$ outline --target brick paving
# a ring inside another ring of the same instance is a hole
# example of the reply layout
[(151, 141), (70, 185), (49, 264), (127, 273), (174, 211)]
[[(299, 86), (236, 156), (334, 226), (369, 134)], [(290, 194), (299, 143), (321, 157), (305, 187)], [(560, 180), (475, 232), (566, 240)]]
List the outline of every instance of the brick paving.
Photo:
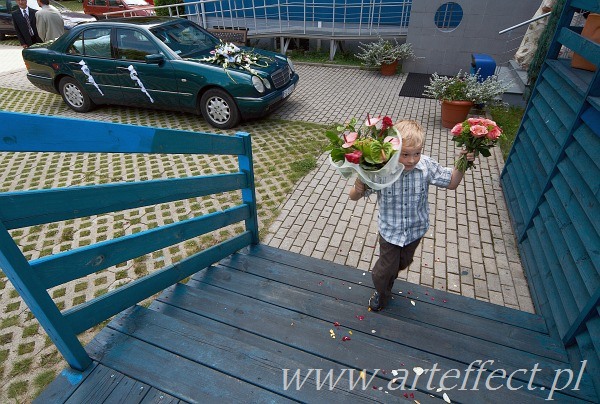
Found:
[[(476, 169), (468, 173), (456, 192), (431, 187), (429, 194), (431, 226), (415, 255), (415, 260), (408, 270), (400, 274), (401, 279), (533, 313), (533, 306), (499, 181), (503, 160), (499, 149), (494, 149), (492, 157), (480, 160)], [(347, 191), (353, 180), (342, 179), (329, 165), (325, 154), (318, 159), (317, 168), (294, 185), (278, 207), (280, 213), (272, 223), (263, 242), (272, 246), (369, 271), (377, 257), (377, 209), (375, 197), (354, 202), (347, 199)], [(425, 127), (427, 135), (424, 152), (446, 165), (452, 165), (455, 150), (447, 129), (441, 127), (439, 105), (435, 100), (397, 96), (407, 75), (384, 77), (375, 72), (355, 69), (306, 65), (297, 65), (300, 80), (298, 88), (283, 107), (272, 114), (270, 118), (326, 124), (348, 121), (351, 117), (363, 118), (368, 113), (389, 115), (395, 120), (402, 118), (415, 119)], [(22, 90), (38, 94), (41, 99), (47, 96), (27, 81), (19, 47), (0, 45), (0, 89)], [(132, 115), (139, 124), (154, 125), (154, 112), (146, 110), (110, 108), (106, 107), (85, 115), (85, 118), (119, 122), (120, 116)], [(0, 329), (0, 374), (5, 382), (10, 381), (12, 353), (8, 354), (3, 338), (9, 328)], [(5, 288), (0, 305), (3, 323), (11, 315), (7, 309), (19, 298)], [(178, 127), (177, 120), (203, 121), (187, 113), (164, 116), (168, 127)], [(255, 154), (261, 155), (260, 145), (268, 145), (269, 137), (255, 138)], [(91, 234), (98, 234), (98, 228), (107, 233), (122, 231), (94, 223)], [(61, 107), (59, 115), (82, 118), (82, 115)], [(94, 296), (96, 289), (107, 288), (105, 283), (95, 284), (85, 295)], [(177, 209), (168, 207), (169, 212), (151, 212), (159, 216), (176, 215)], [(24, 336), (15, 339), (12, 344), (30, 341)], [(20, 360), (25, 360), (36, 352), (20, 354)], [(43, 367), (31, 373), (31, 378), (44, 371)], [(8, 399), (3, 389), (0, 401)], [(56, 366), (56, 359), (52, 357), (47, 360)], [(53, 163), (45, 159), (47, 167), (53, 167)], [(22, 166), (23, 162), (14, 162), (15, 166)]]

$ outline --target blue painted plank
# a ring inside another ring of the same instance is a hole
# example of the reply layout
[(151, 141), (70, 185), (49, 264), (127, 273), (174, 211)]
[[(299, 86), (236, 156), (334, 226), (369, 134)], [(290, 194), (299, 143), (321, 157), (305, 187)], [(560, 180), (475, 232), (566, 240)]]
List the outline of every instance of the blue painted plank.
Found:
[[(64, 402), (67, 404), (90, 403), (103, 403), (124, 378), (124, 375), (109, 368), (101, 365), (98, 365), (88, 377), (87, 382), (79, 386), (79, 388)], [(94, 386), (94, 388), (90, 388), (90, 386)]]
[(157, 228), (80, 248), (30, 261), (31, 268), (38, 276), (45, 288), (50, 288), (91, 274), (128, 260), (221, 228), (248, 218), (250, 214), (250, 208), (245, 204), (223, 211), (163, 226)]
[(563, 339), (565, 346), (568, 346), (575, 342), (575, 337), (583, 330), (586, 325), (586, 322), (592, 323), (591, 317), (598, 317), (598, 307), (600, 303), (600, 288), (598, 288), (593, 295), (589, 297), (588, 301), (583, 308), (577, 318), (573, 323), (565, 335)]
[(92, 300), (77, 306), (64, 312), (64, 316), (74, 333), (77, 334), (90, 328), (108, 318), (179, 281), (246, 246), (252, 242), (252, 234), (247, 231), (237, 236), (209, 248), (168, 267), (162, 269)]
[[(104, 365), (113, 369), (118, 372), (130, 375), (135, 374), (138, 380), (147, 384), (151, 384), (170, 395), (178, 398), (183, 401), (193, 403), (257, 403), (294, 402), (267, 390), (260, 389), (249, 383), (237, 379), (225, 373), (203, 366), (189, 359), (125, 335), (109, 328), (104, 328), (88, 346), (88, 352)], [(94, 403), (100, 401), (80, 401), (80, 403)]]
[(565, 142), (570, 128), (565, 126), (564, 123), (557, 115), (550, 104), (551, 100), (544, 99), (542, 95), (537, 92), (535, 96), (532, 100), (532, 102), (538, 111), (540, 116), (551, 131), (539, 132), (544, 133), (548, 136), (552, 136), (561, 147)]
[(595, 13), (600, 13), (600, 3), (596, 0), (572, 0), (570, 4), (572, 8), (586, 10)]
[(178, 404), (183, 403), (178, 399), (168, 394), (158, 390), (154, 388), (151, 388), (147, 395), (144, 398), (141, 404)]
[[(243, 142), (239, 137), (178, 130), (129, 125), (105, 122), (0, 111), (0, 120), (3, 124), (0, 128), (0, 151), (72, 152), (142, 153), (207, 154), (239, 155), (245, 153)], [(66, 131), (65, 128), (74, 128)]]
[(584, 58), (588, 61), (596, 66), (600, 65), (600, 44), (595, 43), (590, 39), (584, 37), (579, 34), (572, 31), (565, 27), (562, 27), (559, 32), (558, 37), (558, 41), (571, 50)]
[[(549, 126), (550, 120), (542, 118), (537, 109), (531, 107), (530, 112), (530, 117), (527, 121), (528, 126), (523, 127), (528, 131), (535, 131), (539, 138), (543, 136), (543, 140), (542, 144), (548, 157), (549, 163), (553, 166), (561, 150), (561, 144), (558, 143), (554, 135), (548, 135), (556, 130), (566, 131), (562, 125), (557, 129)], [(549, 169), (548, 173), (552, 171)]]
[(178, 200), (235, 190), (249, 186), (247, 176), (242, 173), (232, 173), (207, 176), (161, 180), (155, 180), (131, 183), (121, 183), (91, 186), (12, 192), (0, 194), (0, 219), (8, 229), (17, 228), (122, 210), (151, 205)]
[(577, 113), (570, 108), (560, 97), (554, 89), (543, 79), (536, 87), (536, 89), (545, 100), (552, 105), (552, 113), (557, 116), (566, 128), (571, 128), (576, 119)]
[(566, 61), (558, 60), (551, 60), (547, 59), (546, 64), (549, 68), (553, 69), (556, 73), (563, 77), (567, 83), (571, 83), (572, 88), (581, 96), (585, 95), (593, 78), (593, 73), (585, 71), (577, 71), (578, 69), (572, 69), (570, 66), (570, 60)]
[(543, 288), (546, 296), (548, 296), (547, 303), (547, 309), (555, 323), (557, 331), (561, 339), (564, 336), (570, 325), (570, 323), (565, 312), (565, 308), (555, 296), (560, 296), (551, 276), (549, 266), (556, 262), (556, 259), (549, 262), (546, 258), (544, 247), (546, 244), (547, 233), (540, 217), (536, 216), (534, 219), (536, 226), (529, 229), (527, 233), (527, 237), (531, 248), (532, 256), (532, 260), (535, 264), (539, 272), (539, 281)]
[[(596, 402), (600, 399), (600, 361), (598, 348), (594, 346), (594, 342), (597, 344), (600, 339), (593, 339), (591, 335), (587, 332), (583, 332), (576, 337), (580, 355), (587, 360), (587, 373), (592, 377), (595, 382), (596, 394), (597, 395)], [(600, 336), (597, 333), (596, 337)]]
[[(581, 239), (581, 246), (572, 246), (571, 253), (578, 262), (580, 261), (590, 260), (597, 271), (600, 271), (600, 236), (595, 230), (585, 212), (588, 209), (583, 209), (576, 197), (574, 197), (569, 186), (570, 177), (568, 168), (565, 159), (565, 164), (559, 164), (559, 168), (564, 176), (556, 176), (552, 182), (556, 190), (556, 194), (559, 199), (555, 200), (555, 204), (551, 206), (555, 211), (556, 216), (558, 211), (564, 214), (562, 217), (557, 216), (558, 221), (570, 222), (573, 226), (570, 233), (574, 240)], [(599, 220), (598, 214), (591, 220), (595, 221)], [(598, 212), (596, 205), (596, 212)]]
[(546, 235), (550, 236), (547, 242), (547, 248), (550, 250), (546, 254), (548, 261), (552, 259), (556, 258), (549, 267), (554, 282), (559, 293), (559, 296), (569, 317), (570, 325), (572, 323), (589, 298), (590, 294), (578, 271), (578, 266), (573, 257), (569, 255), (570, 250), (565, 240), (564, 234), (561, 233), (561, 229), (545, 203), (540, 209), (540, 213), (547, 231)]
[[(467, 297), (449, 293), (445, 291), (434, 289), (397, 279), (395, 283), (396, 290), (414, 293), (418, 296), (428, 296), (434, 300), (428, 300), (427, 305), (448, 308), (457, 312), (495, 321), (537, 332), (547, 334), (548, 330), (543, 319), (538, 315), (512, 309), (498, 305), (478, 301)], [(262, 244), (255, 246), (251, 246), (239, 252), (234, 257), (223, 259), (224, 263), (229, 262), (238, 256), (247, 255), (263, 259), (290, 267), (290, 269), (299, 268), (311, 273), (344, 281), (348, 281), (360, 285), (365, 282), (365, 276), (363, 271), (359, 271), (354, 268), (279, 249)]]
[(537, 180), (541, 177), (546, 178), (551, 173), (554, 166), (554, 160), (548, 151), (549, 148), (555, 144), (551, 139), (545, 139), (543, 142), (539, 137), (539, 133), (545, 133), (540, 131), (544, 125), (542, 124), (536, 124), (529, 120), (523, 123), (523, 128), (535, 139), (529, 142), (533, 144), (542, 167), (542, 173), (538, 173)]
[(90, 366), (83, 371), (80, 371), (69, 368), (63, 369), (55, 379), (37, 396), (32, 404), (62, 403), (66, 401), (80, 385), (84, 384), (85, 380), (95, 369), (98, 364), (97, 362), (93, 362)]
[(558, 94), (561, 99), (574, 113), (578, 113), (584, 101), (584, 98), (580, 92), (576, 91), (572, 84), (566, 81), (563, 76), (560, 75), (552, 69), (544, 69), (544, 79), (539, 85), (549, 85)]
[[(600, 99), (597, 97), (587, 97), (590, 102), (593, 100), (599, 102), (594, 108), (590, 107), (585, 110), (582, 114), (581, 118), (586, 124), (589, 128), (596, 136), (596, 137), (600, 136)], [(596, 147), (595, 152), (597, 156), (600, 153)]]
[(43, 328), (71, 367), (78, 370), (84, 370), (92, 363), (76, 336), (72, 333), (67, 321), (63, 317), (46, 290), (31, 270), (27, 261), (4, 226), (0, 222), (0, 267)]
[(259, 244), (259, 235), (255, 189), (255, 185), (251, 143), (251, 138), (249, 134), (241, 132), (237, 134), (243, 139), (246, 153), (238, 156), (239, 171), (246, 174), (249, 186), (242, 188), (242, 201), (250, 207), (250, 214), (246, 221), (246, 227), (252, 234), (252, 244)]

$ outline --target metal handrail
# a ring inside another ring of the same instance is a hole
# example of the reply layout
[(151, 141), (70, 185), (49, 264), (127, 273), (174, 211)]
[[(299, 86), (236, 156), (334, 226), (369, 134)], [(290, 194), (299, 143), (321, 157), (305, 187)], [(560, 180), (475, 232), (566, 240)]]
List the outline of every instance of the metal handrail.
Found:
[(549, 12), (533, 18), (503, 30), (499, 31), (499, 34), (503, 34), (507, 32), (511, 31), (522, 26), (530, 24), (532, 22), (539, 20), (548, 16), (553, 12)]

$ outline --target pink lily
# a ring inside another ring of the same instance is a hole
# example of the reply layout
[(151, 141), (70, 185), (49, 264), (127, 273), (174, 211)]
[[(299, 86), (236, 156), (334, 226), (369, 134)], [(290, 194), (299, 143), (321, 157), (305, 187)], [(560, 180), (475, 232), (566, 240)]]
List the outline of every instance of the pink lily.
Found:
[(387, 136), (384, 140), (384, 142), (388, 142), (392, 143), (393, 150), (400, 150), (400, 140), (397, 138), (399, 137), (391, 136)]
[(358, 137), (358, 133), (356, 132), (350, 132), (348, 133), (344, 133), (343, 135), (344, 141), (345, 143), (341, 146), (344, 148), (348, 148), (352, 146)]

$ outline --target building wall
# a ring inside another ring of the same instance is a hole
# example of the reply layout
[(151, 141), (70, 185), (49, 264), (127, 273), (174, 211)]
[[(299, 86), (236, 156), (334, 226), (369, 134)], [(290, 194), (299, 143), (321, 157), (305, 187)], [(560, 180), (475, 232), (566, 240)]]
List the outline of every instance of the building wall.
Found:
[(438, 7), (447, 2), (442, 0), (413, 0), (406, 42), (411, 43), (419, 60), (403, 63), (403, 72), (434, 73), (452, 75), (461, 70), (470, 70), (471, 53), (481, 53), (491, 55), (498, 65), (504, 64), (513, 57), (527, 28), (526, 25), (506, 34), (499, 35), (498, 32), (531, 18), (535, 13), (541, 2), (540, 0), (453, 0), (463, 8), (463, 20), (452, 32), (443, 32), (435, 26), (434, 17)]

